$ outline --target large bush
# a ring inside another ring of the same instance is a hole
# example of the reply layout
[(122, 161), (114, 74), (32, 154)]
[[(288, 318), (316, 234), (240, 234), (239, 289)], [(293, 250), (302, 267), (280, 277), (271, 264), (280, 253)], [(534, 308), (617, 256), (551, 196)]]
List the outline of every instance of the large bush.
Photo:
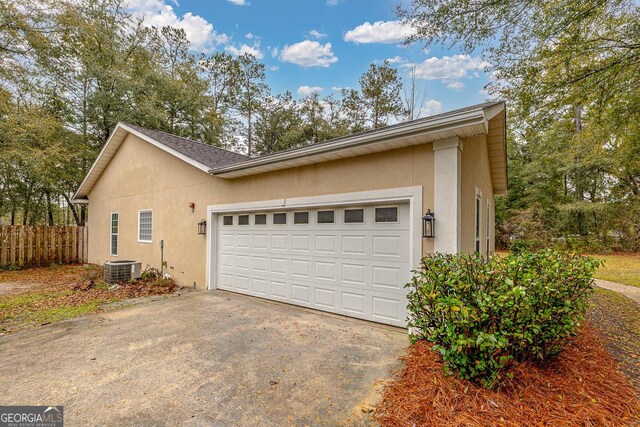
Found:
[(528, 360), (543, 360), (557, 354), (564, 347), (567, 338), (574, 334), (584, 316), (592, 286), (592, 275), (601, 262), (592, 258), (550, 250), (531, 252), (523, 250), (505, 257), (494, 256), (433, 254), (423, 259), (411, 282), (405, 285), (410, 288), (408, 309), (410, 314), (409, 324), (413, 339), (425, 339), (434, 343), (434, 349), (443, 357), (446, 370), (463, 378), (476, 381), (489, 388), (497, 385), (515, 363)]

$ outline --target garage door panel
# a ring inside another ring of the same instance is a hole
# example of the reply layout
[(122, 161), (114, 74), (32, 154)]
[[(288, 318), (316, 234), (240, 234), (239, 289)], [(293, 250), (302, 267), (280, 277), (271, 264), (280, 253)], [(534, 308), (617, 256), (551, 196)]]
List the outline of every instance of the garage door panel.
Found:
[(255, 276), (252, 280), (252, 290), (256, 295), (261, 296), (267, 296), (269, 292), (268, 281), (262, 278), (255, 278)]
[(367, 236), (363, 235), (346, 235), (342, 237), (342, 255), (345, 256), (363, 256), (363, 257), (367, 255)]
[(316, 210), (309, 209), (309, 224), (293, 224), (293, 214), (289, 211), (286, 225), (272, 225), (272, 216), (267, 214), (267, 225), (254, 225), (254, 214), (249, 213), (249, 225), (238, 225), (238, 215), (234, 214), (233, 225), (224, 226), (220, 217), (216, 242), (217, 258), (217, 286), (224, 289), (374, 321), (400, 326), (405, 326), (406, 291), (403, 287), (410, 276), (409, 248), (408, 205), (400, 205), (397, 223), (374, 223), (375, 206), (364, 207), (364, 224), (344, 224), (343, 208), (334, 207), (320, 208), (318, 210), (334, 210), (335, 224), (316, 224)]
[(365, 307), (366, 295), (348, 292), (343, 291), (341, 294), (341, 309), (347, 312), (356, 313), (360, 315), (365, 315)]
[(307, 235), (297, 234), (293, 234), (291, 240), (292, 238), (292, 252), (311, 254), (312, 248), (311, 236)]
[(341, 274), (340, 280), (347, 283), (361, 285), (364, 287), (366, 280), (367, 265), (362, 264), (342, 263)]
[(319, 287), (315, 289), (315, 306), (321, 307), (326, 309), (337, 310), (335, 298), (336, 291), (332, 289)]
[(396, 289), (402, 289), (404, 286), (404, 282), (401, 278), (406, 274), (398, 267), (376, 265), (372, 267), (372, 279), (371, 283), (373, 288)]
[(315, 261), (315, 279), (321, 281), (337, 282), (336, 267), (336, 263), (331, 261), (321, 261), (317, 260), (319, 261)]
[(251, 257), (252, 259), (252, 269), (257, 273), (266, 273), (268, 272), (269, 264), (269, 258), (266, 256), (263, 256), (255, 255)]
[(291, 259), (291, 274), (296, 277), (311, 280), (312, 270), (311, 266), (312, 264), (309, 259)]
[(291, 286), (291, 299), (298, 303), (300, 303), (307, 306), (311, 306), (310, 294), (311, 288), (310, 286), (294, 283)]
[(288, 251), (288, 238), (287, 234), (279, 233), (277, 234), (271, 234), (270, 237), (271, 244), (270, 249), (274, 251)]
[(252, 237), (252, 249), (255, 250), (266, 250), (268, 249), (268, 245), (269, 237), (267, 234), (254, 234)]
[(276, 299), (284, 300), (288, 300), (288, 286), (286, 282), (280, 281), (270, 280), (270, 296)]

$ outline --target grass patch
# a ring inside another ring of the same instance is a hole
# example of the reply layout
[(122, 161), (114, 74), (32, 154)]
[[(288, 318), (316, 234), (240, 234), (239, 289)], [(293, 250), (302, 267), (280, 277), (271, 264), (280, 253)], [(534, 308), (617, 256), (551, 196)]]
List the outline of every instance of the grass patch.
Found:
[(640, 254), (614, 254), (610, 255), (595, 255), (593, 256), (605, 261), (605, 264), (596, 271), (595, 277), (599, 279), (610, 281), (632, 286), (640, 287)]
[(51, 323), (73, 318), (78, 316), (95, 312), (100, 308), (100, 306), (104, 301), (97, 300), (77, 306), (69, 307), (67, 306), (57, 307), (42, 311), (33, 313), (33, 319), (36, 323), (43, 324)]

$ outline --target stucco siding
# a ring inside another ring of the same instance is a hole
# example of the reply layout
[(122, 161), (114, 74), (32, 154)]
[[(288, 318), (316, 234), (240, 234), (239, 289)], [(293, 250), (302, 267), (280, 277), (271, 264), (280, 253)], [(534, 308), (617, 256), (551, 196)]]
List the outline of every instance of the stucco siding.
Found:
[(462, 202), (462, 252), (471, 252), (475, 251), (475, 212), (476, 188), (482, 193), (480, 230), (481, 242), (481, 252), (486, 254), (486, 207), (488, 201), (491, 210), (490, 225), (490, 250), (494, 252), (494, 198), (486, 136), (463, 139), (464, 147), (462, 154), (462, 186), (461, 190)]
[[(167, 270), (180, 284), (191, 285), (195, 282), (202, 289), (205, 283), (206, 255), (206, 237), (197, 234), (197, 223), (206, 217), (207, 205), (278, 199), (414, 186), (423, 186), (423, 213), (428, 208), (433, 209), (433, 152), (431, 143), (401, 149), (234, 179), (213, 177), (130, 134), (125, 140), (88, 196), (90, 205), (89, 228), (89, 260), (96, 264), (111, 259), (133, 259), (143, 262), (143, 266), (160, 267), (159, 239), (165, 242), (164, 258), (167, 262)], [(153, 209), (153, 243), (141, 243), (137, 241), (138, 213), (139, 209)], [(110, 212), (119, 212), (119, 257), (109, 256), (109, 230)], [(433, 250), (433, 241), (424, 240), (423, 252)], [(193, 201), (196, 205), (193, 214), (188, 206)]]

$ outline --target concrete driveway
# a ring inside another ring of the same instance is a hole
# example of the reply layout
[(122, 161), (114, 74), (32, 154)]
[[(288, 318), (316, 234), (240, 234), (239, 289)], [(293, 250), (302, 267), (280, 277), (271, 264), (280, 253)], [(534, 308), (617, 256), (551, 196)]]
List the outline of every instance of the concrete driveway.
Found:
[(260, 425), (365, 425), (369, 416), (362, 408), (373, 399), (382, 382), (399, 363), (398, 359), (408, 344), (406, 332), (398, 329), (219, 291), (193, 293), (137, 305), (120, 310), (64, 322), (0, 338), (0, 405), (65, 405), (65, 425)]

